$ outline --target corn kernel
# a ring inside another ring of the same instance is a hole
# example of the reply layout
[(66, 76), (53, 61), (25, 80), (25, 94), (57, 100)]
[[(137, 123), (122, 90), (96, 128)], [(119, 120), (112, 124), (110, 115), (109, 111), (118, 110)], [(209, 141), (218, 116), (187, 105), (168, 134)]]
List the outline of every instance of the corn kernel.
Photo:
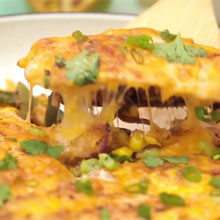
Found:
[(146, 135), (145, 134), (144, 138), (147, 145), (157, 145), (161, 146), (161, 144), (154, 138), (150, 136)]
[(113, 151), (112, 152), (112, 153), (118, 156), (126, 156), (131, 157), (133, 153), (133, 152), (130, 148), (126, 147), (122, 147), (117, 149)]
[(144, 133), (142, 131), (136, 130), (133, 132), (132, 133), (130, 137), (129, 146), (134, 152), (139, 152), (143, 150), (145, 146)]

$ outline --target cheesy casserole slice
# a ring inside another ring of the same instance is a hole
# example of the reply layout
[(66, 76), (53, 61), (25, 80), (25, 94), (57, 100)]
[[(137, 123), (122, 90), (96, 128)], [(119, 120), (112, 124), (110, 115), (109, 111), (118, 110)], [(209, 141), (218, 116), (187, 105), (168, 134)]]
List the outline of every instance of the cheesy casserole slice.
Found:
[(25, 75), (32, 89), (39, 85), (52, 91), (50, 96), (32, 97), (31, 92), (25, 110), (26, 120), (19, 115), (25, 101), (17, 90), (14, 94), (0, 92), (0, 100), (2, 104), (0, 111), (0, 139), (1, 143), (0, 160), (0, 219), (19, 220), (43, 220), (97, 219), (106, 220), (128, 219), (179, 220), (220, 220), (220, 150), (219, 146), (220, 98), (220, 50), (202, 45), (197, 45), (189, 39), (182, 39), (180, 35), (172, 35), (168, 30), (161, 32), (146, 28), (124, 30), (110, 30), (98, 35), (87, 36), (78, 31), (67, 37), (56, 37), (42, 39), (35, 43), (27, 56), (19, 61), (18, 65), (25, 69)]

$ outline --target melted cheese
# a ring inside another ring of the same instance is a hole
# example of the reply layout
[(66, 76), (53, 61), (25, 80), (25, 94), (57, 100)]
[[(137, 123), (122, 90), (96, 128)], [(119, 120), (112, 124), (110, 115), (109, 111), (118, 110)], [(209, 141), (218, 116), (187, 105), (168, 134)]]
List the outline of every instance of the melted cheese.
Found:
[[(35, 43), (27, 57), (19, 61), (19, 65), (25, 69), (26, 78), (32, 86), (37, 85), (44, 85), (45, 70), (50, 72), (50, 83), (49, 88), (54, 91), (60, 93), (64, 100), (65, 110), (63, 121), (58, 125), (48, 128), (48, 134), (59, 142), (66, 146), (67, 152), (71, 153), (73, 157), (88, 157), (90, 153), (99, 152), (101, 147), (97, 144), (103, 142), (103, 140), (108, 139), (108, 133), (104, 131), (107, 124), (113, 127), (113, 121), (117, 112), (123, 101), (123, 92), (120, 99), (116, 100), (118, 87), (122, 85), (127, 87), (143, 88), (148, 96), (148, 87), (155, 86), (160, 88), (162, 98), (162, 102), (174, 95), (183, 97), (185, 101), (187, 109), (187, 119), (182, 125), (183, 130), (190, 131), (194, 129), (197, 134), (198, 119), (195, 119), (194, 110), (195, 106), (210, 103), (220, 100), (220, 51), (216, 49), (200, 45), (196, 45), (191, 41), (185, 38), (184, 42), (189, 45), (204, 48), (209, 56), (205, 58), (197, 57), (195, 64), (185, 64), (169, 63), (166, 59), (153, 55), (150, 51), (139, 49), (144, 59), (144, 65), (137, 64), (129, 52), (124, 53), (121, 48), (125, 43), (126, 36), (139, 35), (150, 35), (156, 41), (160, 40), (160, 33), (151, 29), (141, 28), (143, 29), (117, 30), (111, 30), (99, 35), (89, 36), (89, 40), (78, 44), (72, 36), (60, 38), (46, 38)], [(59, 68), (55, 63), (55, 55), (62, 56), (64, 60), (71, 59), (85, 49), (99, 53), (100, 57), (98, 78), (94, 84), (78, 87), (68, 80), (65, 74), (65, 68)], [(114, 97), (109, 100), (110, 97), (105, 97), (103, 101), (103, 107), (101, 113), (96, 115), (91, 112), (92, 104), (96, 94), (101, 89), (108, 90), (107, 94)], [(151, 122), (151, 129), (150, 133), (154, 136), (161, 138), (161, 130), (159, 133), (152, 115), (151, 108), (148, 108), (148, 117)], [(88, 147), (84, 140), (91, 141), (86, 137), (91, 134), (91, 130), (98, 137), (94, 143), (90, 143), (93, 147)], [(164, 141), (164, 136), (162, 141), (164, 145), (168, 145), (178, 142), (181, 149), (185, 142), (171, 141)], [(188, 138), (194, 147), (197, 145), (197, 138)], [(210, 137), (210, 133), (202, 128), (201, 129), (205, 136)], [(172, 116), (165, 115), (166, 118), (172, 118)]]

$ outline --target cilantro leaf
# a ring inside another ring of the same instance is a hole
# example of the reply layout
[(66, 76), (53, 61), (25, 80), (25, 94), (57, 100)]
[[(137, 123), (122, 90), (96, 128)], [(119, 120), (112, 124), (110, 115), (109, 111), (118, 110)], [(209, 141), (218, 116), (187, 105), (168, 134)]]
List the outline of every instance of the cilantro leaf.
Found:
[(187, 52), (190, 56), (203, 57), (207, 57), (207, 54), (205, 50), (201, 48), (197, 48), (192, 46), (186, 45), (188, 46), (185, 46)]
[(0, 170), (15, 170), (17, 167), (18, 162), (17, 158), (14, 157), (10, 154), (6, 154), (5, 158), (0, 162)]
[(160, 198), (161, 202), (165, 204), (165, 205), (172, 206), (185, 206), (185, 202), (184, 201), (180, 196), (174, 194), (170, 194), (163, 192), (165, 193), (162, 193), (160, 194)]
[(92, 53), (90, 56), (88, 50), (83, 50), (82, 53), (71, 59), (65, 62), (65, 63), (67, 70), (66, 74), (67, 78), (77, 85), (80, 86), (82, 86), (95, 82), (98, 76), (99, 56), (99, 54), (97, 53)]
[(162, 31), (160, 35), (162, 39), (166, 40), (167, 41), (173, 41), (176, 37), (178, 35), (171, 34), (167, 28), (166, 30)]
[(170, 157), (162, 157), (162, 159), (170, 163), (179, 164), (183, 164), (188, 162), (188, 156), (174, 156)]
[(0, 206), (2, 206), (7, 199), (11, 198), (12, 195), (11, 194), (10, 186), (6, 184), (1, 184), (0, 187)]
[(156, 167), (161, 166), (165, 163), (164, 162), (161, 158), (157, 157), (159, 156), (147, 155), (147, 157), (143, 159), (143, 162), (149, 167), (155, 168)]
[(210, 180), (210, 184), (215, 187), (215, 188), (220, 189), (220, 177), (214, 177)]
[(45, 153), (47, 148), (47, 144), (44, 142), (36, 140), (27, 140), (20, 142), (21, 146), (25, 151), (27, 153), (34, 155), (43, 154)]
[(54, 158), (59, 158), (63, 150), (64, 150), (63, 146), (58, 146), (60, 145), (54, 146), (52, 146), (48, 145), (46, 152), (48, 155)]
[(88, 195), (93, 195), (94, 193), (91, 181), (89, 179), (85, 178), (84, 179), (76, 180), (75, 185), (76, 189), (80, 192), (82, 192)]
[(148, 220), (149, 218), (150, 220), (151, 214), (151, 210), (150, 206), (146, 205), (139, 205), (137, 208), (137, 212), (139, 216), (143, 218)]
[(101, 220), (110, 220), (110, 214), (108, 210), (103, 208), (100, 210)]
[(20, 141), (21, 146), (25, 151), (27, 153), (32, 155), (47, 154), (52, 157), (55, 158), (56, 158), (60, 157), (61, 154), (64, 149), (63, 146), (58, 146), (60, 145), (54, 146), (48, 145), (48, 144), (42, 141), (34, 140), (26, 140), (21, 142)]
[(83, 35), (81, 31), (76, 31), (72, 33), (72, 35), (77, 41), (78, 42), (82, 42), (88, 40), (88, 36), (84, 35)]
[(195, 48), (191, 46), (185, 46), (179, 33), (173, 42), (167, 43), (159, 43), (155, 44), (155, 48), (153, 51), (153, 53), (157, 56), (166, 58), (169, 62), (173, 62), (185, 64), (191, 64), (195, 63), (195, 58), (193, 57), (200, 56), (205, 56), (206, 53), (205, 52), (202, 48)]
[(154, 48), (154, 45), (152, 37), (145, 35), (141, 35), (137, 36), (130, 36), (126, 38), (126, 44), (141, 47), (139, 48), (151, 50)]

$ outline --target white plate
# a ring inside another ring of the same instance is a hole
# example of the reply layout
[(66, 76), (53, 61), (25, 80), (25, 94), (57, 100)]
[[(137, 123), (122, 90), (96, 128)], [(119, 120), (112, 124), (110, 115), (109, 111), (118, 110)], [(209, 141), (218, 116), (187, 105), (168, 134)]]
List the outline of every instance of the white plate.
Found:
[(13, 16), (0, 17), (0, 77), (0, 88), (5, 88), (5, 79), (11, 79), (16, 82), (20, 81), (25, 82), (23, 69), (20, 69), (17, 65), (17, 61), (28, 53), (32, 44), (37, 40), (41, 38), (53, 36), (61, 36), (70, 35), (75, 30), (80, 30), (84, 33), (89, 34), (97, 34), (111, 28), (121, 28), (128, 22), (135, 18), (131, 15), (106, 14), (88, 13), (56, 13), (54, 14), (36, 14)]

